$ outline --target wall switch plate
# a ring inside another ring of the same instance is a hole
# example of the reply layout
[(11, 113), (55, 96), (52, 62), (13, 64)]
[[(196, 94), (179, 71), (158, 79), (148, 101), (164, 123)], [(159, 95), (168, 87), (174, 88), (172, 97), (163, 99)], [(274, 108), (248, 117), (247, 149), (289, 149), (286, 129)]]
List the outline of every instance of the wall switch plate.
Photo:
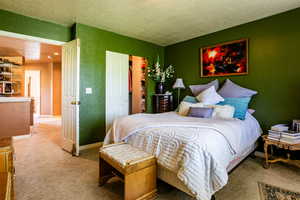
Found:
[(86, 88), (85, 91), (86, 89), (85, 93), (88, 94), (92, 94), (92, 88)]

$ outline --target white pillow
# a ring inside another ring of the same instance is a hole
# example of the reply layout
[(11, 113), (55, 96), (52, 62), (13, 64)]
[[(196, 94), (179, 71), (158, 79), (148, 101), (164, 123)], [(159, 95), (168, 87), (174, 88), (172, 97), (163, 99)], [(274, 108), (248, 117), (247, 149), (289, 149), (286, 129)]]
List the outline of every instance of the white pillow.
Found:
[(214, 108), (213, 115), (212, 113), (212, 118), (219, 119), (233, 119), (234, 114), (235, 110), (236, 109), (232, 106), (228, 105), (208, 105), (204, 107)]
[(224, 101), (223, 97), (220, 96), (216, 91), (214, 86), (212, 86), (202, 92), (197, 96), (196, 97), (197, 100), (202, 103), (206, 105), (213, 105), (218, 103), (222, 101)]
[(182, 101), (179, 106), (179, 109), (178, 114), (183, 116), (187, 116), (187, 115), (189, 111), (190, 107), (204, 107), (204, 104), (202, 103), (193, 103)]

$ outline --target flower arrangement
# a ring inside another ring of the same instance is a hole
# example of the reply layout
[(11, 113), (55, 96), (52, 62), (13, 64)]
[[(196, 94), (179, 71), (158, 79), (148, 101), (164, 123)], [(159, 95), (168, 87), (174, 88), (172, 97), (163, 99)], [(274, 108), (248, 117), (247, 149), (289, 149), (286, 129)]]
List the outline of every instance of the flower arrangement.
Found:
[(148, 69), (148, 77), (155, 81), (156, 82), (164, 83), (167, 79), (170, 79), (174, 77), (174, 75), (175, 71), (173, 66), (171, 65), (169, 65), (164, 71), (161, 67), (159, 63), (159, 56), (156, 62), (153, 66), (149, 66)]

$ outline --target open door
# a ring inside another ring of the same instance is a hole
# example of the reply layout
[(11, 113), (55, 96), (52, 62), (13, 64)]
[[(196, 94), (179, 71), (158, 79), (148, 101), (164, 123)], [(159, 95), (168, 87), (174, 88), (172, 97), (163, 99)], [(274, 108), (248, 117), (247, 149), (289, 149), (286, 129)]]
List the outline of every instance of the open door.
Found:
[(80, 98), (79, 89), (80, 61), (80, 51), (79, 38), (70, 42), (64, 44), (62, 50), (62, 141), (62, 148), (68, 152), (73, 153), (71, 154), (79, 156), (79, 112)]
[(106, 51), (106, 131), (111, 127), (113, 120), (119, 117), (125, 116), (129, 114), (129, 98), (128, 81), (129, 59), (129, 55), (114, 52)]

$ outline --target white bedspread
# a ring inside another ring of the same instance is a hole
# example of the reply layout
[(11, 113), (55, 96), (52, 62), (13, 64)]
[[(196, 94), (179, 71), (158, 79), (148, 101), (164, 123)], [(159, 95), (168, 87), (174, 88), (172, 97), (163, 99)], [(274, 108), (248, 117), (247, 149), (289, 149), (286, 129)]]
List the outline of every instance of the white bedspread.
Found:
[[(176, 173), (178, 177), (197, 198), (201, 200), (209, 200), (214, 193), (220, 189), (227, 183), (228, 179), (226, 168), (236, 153), (241, 151), (241, 148), (248, 139), (248, 145), (253, 144), (261, 132), (256, 120), (249, 114), (244, 122), (236, 119), (232, 120), (208, 119), (189, 117), (183, 117), (173, 112), (160, 114), (138, 114), (125, 117), (115, 120), (112, 127), (105, 138), (104, 144), (123, 141), (129, 142), (130, 144), (156, 156), (159, 164)], [(254, 136), (244, 136), (243, 134), (249, 135), (249, 125)], [(254, 141), (249, 142), (250, 138)]]

